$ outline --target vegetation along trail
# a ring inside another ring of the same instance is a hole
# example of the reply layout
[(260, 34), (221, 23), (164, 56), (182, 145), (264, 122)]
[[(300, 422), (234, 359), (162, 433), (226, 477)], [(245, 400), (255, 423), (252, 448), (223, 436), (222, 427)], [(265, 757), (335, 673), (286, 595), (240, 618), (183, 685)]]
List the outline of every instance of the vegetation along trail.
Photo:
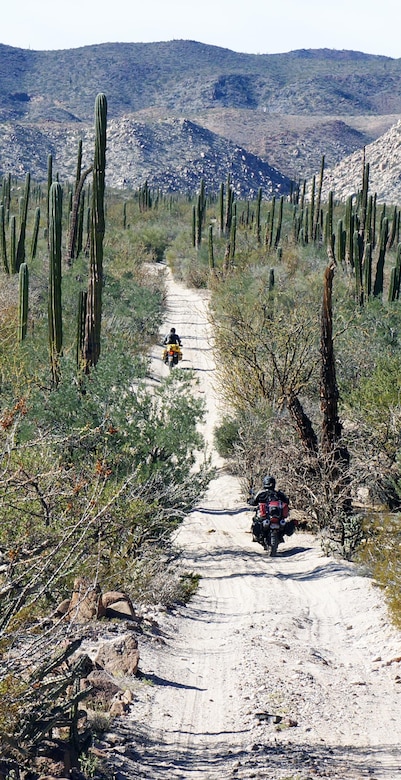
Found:
[[(188, 605), (161, 616), (159, 636), (141, 646), (141, 676), (136, 685), (136, 703), (122, 727), (132, 751), (121, 769), (125, 777), (218, 780), (225, 778), (287, 780), (318, 778), (368, 778), (391, 780), (401, 777), (401, 663), (401, 636), (389, 623), (381, 592), (352, 564), (325, 557), (313, 536), (298, 532), (280, 547), (277, 559), (270, 559), (249, 533), (251, 515), (242, 497), (238, 480), (229, 475), (213, 448), (213, 428), (221, 412), (214, 380), (213, 352), (207, 320), (207, 292), (185, 289), (169, 277), (169, 326), (174, 324), (183, 341), (184, 360), (176, 370), (192, 367), (199, 384), (193, 390), (205, 396), (207, 412), (204, 434), (218, 473), (200, 506), (190, 515), (178, 532), (177, 542), (184, 549), (186, 568), (200, 575), (199, 589)], [(160, 375), (165, 371), (160, 350), (155, 350), (153, 365)]]

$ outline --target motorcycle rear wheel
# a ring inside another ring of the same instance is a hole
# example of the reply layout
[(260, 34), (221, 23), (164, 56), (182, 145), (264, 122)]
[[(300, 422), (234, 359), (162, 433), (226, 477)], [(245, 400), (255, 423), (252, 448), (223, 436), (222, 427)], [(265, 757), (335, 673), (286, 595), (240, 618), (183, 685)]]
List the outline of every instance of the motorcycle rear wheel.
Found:
[(271, 533), (270, 555), (270, 557), (276, 557), (279, 541), (279, 532), (275, 530), (272, 530)]

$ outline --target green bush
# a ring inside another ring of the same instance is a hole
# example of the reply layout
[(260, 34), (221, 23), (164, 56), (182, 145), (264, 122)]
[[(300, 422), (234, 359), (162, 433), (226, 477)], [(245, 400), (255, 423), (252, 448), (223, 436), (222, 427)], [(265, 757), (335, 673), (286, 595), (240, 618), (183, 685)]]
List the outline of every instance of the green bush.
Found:
[(214, 431), (214, 441), (217, 452), (221, 457), (228, 458), (233, 455), (233, 451), (236, 443), (239, 441), (240, 429), (240, 425), (238, 419), (231, 417), (223, 417), (221, 424), (216, 427)]

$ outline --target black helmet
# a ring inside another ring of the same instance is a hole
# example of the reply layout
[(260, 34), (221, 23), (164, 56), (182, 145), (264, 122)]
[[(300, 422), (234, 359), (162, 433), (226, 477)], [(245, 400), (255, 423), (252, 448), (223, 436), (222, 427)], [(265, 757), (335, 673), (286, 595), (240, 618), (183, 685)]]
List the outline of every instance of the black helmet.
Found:
[(263, 479), (263, 487), (266, 489), (272, 489), (274, 490), (276, 482), (275, 478), (267, 475)]
[(175, 327), (171, 327), (170, 332), (171, 333), (175, 333), (176, 331)]

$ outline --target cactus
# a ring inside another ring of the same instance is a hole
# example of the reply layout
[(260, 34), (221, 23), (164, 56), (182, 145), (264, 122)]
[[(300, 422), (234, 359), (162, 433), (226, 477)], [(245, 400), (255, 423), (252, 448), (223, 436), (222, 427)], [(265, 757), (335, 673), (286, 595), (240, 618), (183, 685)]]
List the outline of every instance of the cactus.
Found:
[(49, 337), (50, 357), (53, 386), (57, 386), (59, 382), (59, 358), (62, 348), (62, 316), (61, 293), (61, 253), (62, 231), (62, 192), (61, 185), (56, 182), (51, 185), (49, 201), (49, 281), (48, 304), (48, 319)]
[(306, 179), (304, 179), (303, 182), (300, 199), (299, 204), (300, 211), (302, 211), (304, 209), (306, 193)]
[(194, 204), (192, 207), (192, 245), (195, 249), (196, 245), (196, 207)]
[(369, 242), (365, 244), (363, 259), (363, 278), (364, 296), (364, 300), (368, 300), (371, 296), (372, 288), (372, 246)]
[(262, 188), (258, 188), (258, 192), (256, 208), (256, 236), (257, 244), (260, 245), (261, 243), (261, 212), (262, 192)]
[(335, 237), (333, 231), (333, 222), (334, 204), (333, 193), (331, 190), (328, 195), (328, 206), (326, 215), (325, 230), (325, 235), (326, 247), (327, 253), (329, 260), (335, 262)]
[(393, 212), (393, 216), (391, 224), (391, 229), (389, 232), (389, 234), (387, 242), (387, 250), (391, 249), (394, 243), (396, 238), (397, 228), (397, 206), (394, 206)]
[(282, 195), (280, 198), (279, 205), (277, 225), (276, 230), (276, 234), (274, 244), (276, 250), (278, 246), (280, 241), (281, 235), (283, 215), (283, 210), (284, 198)]
[(275, 277), (274, 268), (271, 268), (269, 272), (269, 281), (268, 286), (269, 292), (272, 292), (274, 288), (275, 282)]
[(362, 269), (361, 246), (363, 245), (363, 241), (362, 237), (358, 231), (355, 231), (353, 240), (354, 256), (355, 284), (355, 298), (359, 305), (363, 305)]
[(231, 225), (233, 211), (234, 193), (231, 184), (230, 175), (228, 175), (227, 182), (226, 207), (225, 213), (225, 217), (224, 232), (226, 236), (229, 236)]
[(14, 215), (10, 218), (10, 251), (9, 264), (10, 274), (15, 274), (17, 269), (16, 268), (16, 219)]
[(321, 197), (323, 182), (325, 162), (325, 158), (323, 154), (321, 161), (321, 166), (320, 173), (319, 182), (316, 200), (316, 206), (315, 208), (313, 233), (311, 236), (311, 240), (316, 243), (319, 239), (319, 229), (318, 231), (320, 217), (321, 203)]
[(363, 239), (365, 237), (365, 233), (367, 218), (368, 199), (369, 179), (369, 163), (364, 163), (363, 170), (362, 191), (360, 195), (361, 206), (360, 211), (361, 214), (360, 219), (360, 223), (359, 232)]
[(373, 198), (370, 194), (368, 198), (367, 209), (365, 227), (364, 235), (364, 239), (365, 243), (372, 243), (372, 229), (373, 207)]
[[(71, 265), (73, 259), (78, 257), (79, 252), (77, 247), (78, 241), (79, 222), (80, 214), (80, 206), (83, 193), (83, 188), (87, 177), (92, 170), (92, 166), (91, 166), (82, 173), (76, 187), (72, 204), (68, 246), (66, 254), (66, 260), (67, 264)], [(82, 236), (81, 238), (81, 247), (82, 245)]]
[(21, 202), (20, 225), (20, 229), (18, 243), (16, 253), (16, 271), (18, 271), (20, 266), (25, 260), (25, 246), (26, 230), (30, 188), (30, 174), (27, 173), (25, 181), (24, 195)]
[(85, 190), (83, 190), (80, 199), (79, 209), (78, 216), (78, 224), (77, 235), (76, 248), (75, 253), (77, 258), (81, 254), (83, 246), (84, 219), (85, 209)]
[(47, 224), (47, 229), (48, 247), (49, 245), (49, 231), (50, 209), (50, 190), (53, 180), (53, 159), (51, 154), (49, 153), (47, 163), (47, 219), (46, 226)]
[(220, 234), (222, 234), (224, 230), (224, 183), (220, 183), (219, 196), (219, 226)]
[(339, 219), (337, 225), (337, 229), (336, 252), (336, 259), (338, 264), (344, 266), (345, 260), (345, 248), (346, 234), (343, 227), (343, 219)]
[(396, 294), (395, 290), (398, 285), (397, 280), (397, 270), (394, 266), (391, 270), (388, 296), (388, 300), (389, 302), (393, 302), (396, 298)]
[(4, 207), (5, 215), (7, 219), (6, 223), (8, 228), (8, 217), (10, 209), (11, 203), (11, 175), (10, 173), (3, 177), (2, 184), (2, 203)]
[(275, 196), (272, 197), (270, 212), (269, 213), (269, 220), (266, 233), (266, 239), (265, 243), (268, 250), (271, 248), (273, 241), (274, 215), (275, 217)]
[(352, 196), (349, 196), (346, 201), (345, 225), (346, 237), (345, 260), (347, 265), (353, 267), (353, 242), (355, 223), (353, 209)]
[(203, 226), (202, 212), (201, 197), (198, 193), (196, 205), (196, 225), (195, 246), (200, 247), (202, 239), (202, 224)]
[(381, 222), (379, 254), (376, 267), (376, 272), (373, 291), (374, 298), (382, 295), (383, 291), (384, 275), (384, 267), (386, 248), (388, 237), (388, 218), (384, 215)]
[(316, 183), (315, 176), (313, 176), (311, 186), (310, 202), (309, 211), (309, 217), (310, 221), (308, 227), (308, 233), (313, 241), (315, 225), (314, 227), (315, 209), (315, 197)]
[(237, 221), (235, 212), (234, 212), (231, 223), (230, 236), (230, 261), (232, 262), (234, 259), (236, 247), (236, 235)]
[(152, 199), (150, 190), (148, 184), (147, 179), (143, 186), (139, 189), (138, 196), (139, 208), (140, 212), (144, 212), (149, 210), (152, 206)]
[(4, 206), (2, 203), (0, 206), (0, 255), (2, 264), (5, 272), (9, 274), (9, 268), (7, 254), (7, 250), (5, 230), (5, 211)]
[(399, 298), (400, 291), (401, 275), (401, 244), (398, 244), (397, 249), (396, 260), (396, 264), (391, 271), (391, 275), (389, 291), (388, 298), (389, 302), (393, 302)]
[(29, 278), (28, 265), (25, 263), (21, 263), (19, 270), (19, 293), (18, 316), (18, 341), (21, 342), (25, 339), (27, 332), (28, 310), (29, 284)]
[(76, 172), (75, 185), (75, 191), (79, 185), (79, 184), (81, 178), (82, 168), (82, 139), (80, 139), (78, 143), (77, 164)]
[(210, 225), (209, 228), (208, 252), (209, 269), (213, 270), (215, 266), (214, 257), (213, 236), (213, 225)]
[(302, 243), (306, 246), (309, 242), (309, 207), (307, 206), (306, 205), (303, 211), (303, 218), (302, 239)]
[(36, 256), (37, 246), (39, 229), (40, 223), (40, 208), (36, 207), (34, 219), (34, 223), (31, 243), (30, 258), (32, 261)]
[(82, 357), (84, 352), (85, 334), (85, 327), (87, 307), (87, 291), (83, 291), (81, 290), (79, 294), (78, 308), (77, 325), (76, 357), (77, 368), (80, 372), (82, 368)]
[(396, 275), (395, 296), (398, 300), (400, 296), (401, 282), (401, 245), (399, 242), (397, 246), (396, 261)]
[(89, 372), (89, 366), (95, 366), (99, 360), (101, 348), (100, 341), (101, 331), (103, 269), (103, 244), (105, 229), (104, 202), (105, 186), (106, 148), (107, 110), (107, 99), (103, 93), (99, 93), (96, 98), (95, 105), (95, 149), (94, 153), (91, 222), (90, 259), (90, 268), (85, 329), (84, 357), (85, 371)]

